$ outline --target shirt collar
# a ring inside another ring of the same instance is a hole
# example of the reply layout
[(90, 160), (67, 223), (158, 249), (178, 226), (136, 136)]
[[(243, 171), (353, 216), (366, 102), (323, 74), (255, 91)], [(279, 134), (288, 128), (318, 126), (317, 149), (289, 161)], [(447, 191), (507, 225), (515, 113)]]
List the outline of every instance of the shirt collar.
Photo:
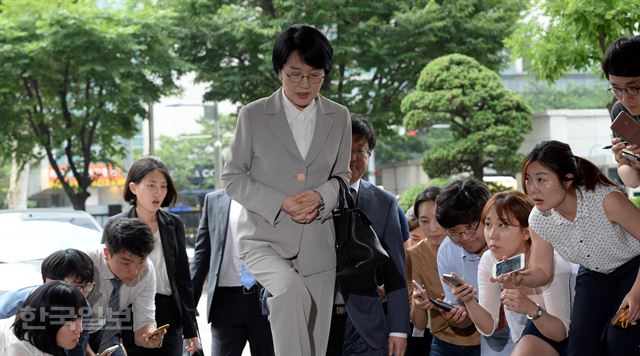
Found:
[(349, 188), (353, 188), (356, 192), (357, 193), (359, 192), (360, 184), (361, 186), (360, 182), (361, 184), (361, 179), (359, 179), (351, 185), (350, 186)]
[(312, 101), (309, 105), (302, 110), (299, 110), (288, 98), (285, 94), (284, 89), (282, 90), (283, 104), (286, 118), (289, 124), (296, 119), (300, 117), (301, 118), (308, 117), (311, 113), (315, 111), (317, 104), (317, 98)]

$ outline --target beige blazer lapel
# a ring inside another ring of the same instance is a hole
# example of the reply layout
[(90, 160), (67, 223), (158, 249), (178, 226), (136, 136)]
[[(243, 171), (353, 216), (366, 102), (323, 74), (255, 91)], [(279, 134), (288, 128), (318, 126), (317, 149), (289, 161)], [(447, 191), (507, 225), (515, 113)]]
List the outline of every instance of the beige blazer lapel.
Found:
[(286, 118), (283, 107), (282, 98), (283, 93), (281, 88), (267, 99), (265, 103), (265, 112), (268, 116), (267, 122), (269, 126), (273, 131), (274, 134), (291, 153), (302, 161), (303, 160), (296, 143), (289, 125)]
[(316, 123), (313, 138), (305, 162), (308, 166), (316, 158), (321, 151), (326, 141), (334, 122), (334, 118), (327, 114), (335, 113), (335, 108), (331, 108), (326, 102), (325, 98), (319, 95), (318, 101)]

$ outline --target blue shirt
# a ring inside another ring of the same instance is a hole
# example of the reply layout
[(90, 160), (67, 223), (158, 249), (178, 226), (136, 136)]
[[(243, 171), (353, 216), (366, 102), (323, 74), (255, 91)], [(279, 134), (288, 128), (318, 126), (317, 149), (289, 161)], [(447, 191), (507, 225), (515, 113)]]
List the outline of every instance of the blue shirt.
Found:
[[(446, 274), (454, 272), (458, 275), (467, 283), (473, 285), (477, 292), (478, 288), (478, 282), (477, 278), (478, 272), (478, 268), (481, 256), (467, 252), (460, 246), (452, 242), (449, 237), (445, 237), (438, 250), (437, 261), (439, 275)], [(455, 298), (450, 287), (441, 281), (445, 295), (445, 301), (451, 304), (465, 305), (462, 301)]]
[(5, 319), (14, 316), (22, 305), (28, 298), (40, 285), (35, 286), (31, 286), (22, 288), (15, 291), (8, 292), (0, 296), (0, 319)]

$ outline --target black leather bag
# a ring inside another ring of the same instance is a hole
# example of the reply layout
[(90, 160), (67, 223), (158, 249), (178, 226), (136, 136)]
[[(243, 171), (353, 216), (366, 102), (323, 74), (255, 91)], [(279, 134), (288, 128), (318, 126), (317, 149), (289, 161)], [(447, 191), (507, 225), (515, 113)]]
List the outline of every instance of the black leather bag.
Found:
[(332, 212), (336, 236), (337, 267), (336, 272), (338, 277), (350, 277), (362, 271), (370, 269), (387, 261), (389, 257), (373, 228), (369, 219), (365, 213), (355, 207), (355, 204), (346, 184), (341, 178), (334, 176), (331, 179), (336, 179), (340, 185), (338, 206)]

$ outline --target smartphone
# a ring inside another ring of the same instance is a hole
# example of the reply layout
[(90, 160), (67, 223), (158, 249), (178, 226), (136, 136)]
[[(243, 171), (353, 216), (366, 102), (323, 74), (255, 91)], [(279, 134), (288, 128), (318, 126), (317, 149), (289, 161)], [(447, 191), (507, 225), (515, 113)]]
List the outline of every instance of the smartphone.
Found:
[(153, 333), (155, 336), (155, 334), (159, 334), (162, 330), (165, 330), (169, 328), (170, 326), (170, 324), (167, 324), (163, 325), (157, 328)]
[(639, 162), (640, 164), (640, 157), (630, 152), (623, 150), (621, 153), (622, 156), (632, 161)]
[(421, 295), (423, 300), (424, 298), (425, 300), (425, 290), (419, 283), (414, 280), (412, 280), (413, 285), (415, 290), (419, 292)]
[(520, 254), (511, 257), (503, 261), (500, 261), (494, 264), (492, 274), (494, 278), (501, 275), (506, 274), (520, 270), (524, 269), (525, 265), (525, 254)]
[(625, 140), (630, 144), (640, 145), (640, 123), (633, 118), (627, 113), (625, 111), (621, 111), (617, 116), (610, 126), (614, 133)]
[(95, 356), (108, 356), (120, 348), (120, 345), (115, 345), (104, 350), (100, 353), (99, 353)]
[(452, 284), (456, 287), (458, 287), (462, 286), (463, 283), (458, 279), (452, 275), (450, 274), (443, 274), (442, 277), (446, 280)]
[(454, 306), (443, 301), (439, 301), (434, 298), (430, 297), (428, 297), (429, 301), (435, 305), (437, 307), (442, 310), (446, 311), (450, 311), (455, 308)]

